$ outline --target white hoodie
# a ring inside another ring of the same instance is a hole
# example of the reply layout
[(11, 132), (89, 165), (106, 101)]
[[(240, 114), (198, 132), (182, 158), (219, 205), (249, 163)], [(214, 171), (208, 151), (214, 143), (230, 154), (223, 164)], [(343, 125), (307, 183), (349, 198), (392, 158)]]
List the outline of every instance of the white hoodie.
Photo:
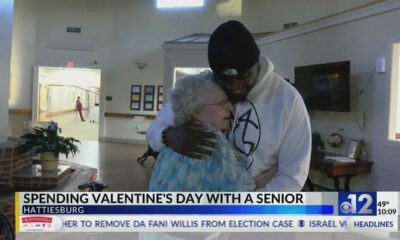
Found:
[[(235, 117), (228, 135), (228, 138), (232, 144), (237, 158), (250, 173), (253, 177), (275, 165), (278, 167), (277, 175), (263, 188), (257, 190), (261, 191), (300, 191), (305, 183), (309, 170), (311, 147), (311, 133), (309, 117), (303, 101), (299, 93), (281, 77), (273, 72), (275, 65), (267, 58), (261, 55), (260, 62), (260, 72), (258, 80), (249, 93), (246, 101), (236, 104)], [(147, 142), (156, 151), (160, 150), (163, 146), (161, 142), (161, 131), (173, 123), (173, 112), (169, 102), (162, 110), (147, 130)]]

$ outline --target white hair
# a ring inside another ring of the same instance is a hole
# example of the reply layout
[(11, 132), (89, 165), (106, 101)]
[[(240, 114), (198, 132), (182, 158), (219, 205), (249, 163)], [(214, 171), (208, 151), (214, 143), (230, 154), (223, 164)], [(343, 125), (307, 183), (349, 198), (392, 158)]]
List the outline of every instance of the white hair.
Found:
[(203, 104), (207, 103), (207, 97), (206, 93), (213, 93), (217, 91), (222, 91), (218, 85), (213, 81), (213, 76), (211, 72), (207, 70), (195, 75), (187, 75), (179, 79), (176, 83), (174, 88), (169, 91), (169, 98), (171, 102), (174, 115), (174, 121), (177, 126), (181, 125), (191, 120), (192, 117), (196, 114), (199, 109)]

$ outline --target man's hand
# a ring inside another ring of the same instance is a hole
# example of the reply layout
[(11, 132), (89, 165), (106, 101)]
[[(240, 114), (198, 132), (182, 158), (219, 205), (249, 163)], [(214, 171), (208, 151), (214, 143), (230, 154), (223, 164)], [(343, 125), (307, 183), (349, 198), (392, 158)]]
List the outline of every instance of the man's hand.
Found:
[(278, 169), (277, 165), (274, 165), (273, 167), (267, 170), (265, 170), (253, 178), (255, 182), (256, 186), (256, 189), (265, 187), (265, 185), (271, 181), (273, 177), (275, 177)]
[(189, 157), (196, 159), (202, 159), (208, 156), (212, 156), (212, 151), (208, 148), (218, 148), (217, 144), (212, 141), (218, 136), (214, 133), (209, 131), (204, 127), (197, 123), (187, 123), (178, 127), (168, 127), (165, 131), (165, 136), (168, 147), (172, 148), (176, 152)]

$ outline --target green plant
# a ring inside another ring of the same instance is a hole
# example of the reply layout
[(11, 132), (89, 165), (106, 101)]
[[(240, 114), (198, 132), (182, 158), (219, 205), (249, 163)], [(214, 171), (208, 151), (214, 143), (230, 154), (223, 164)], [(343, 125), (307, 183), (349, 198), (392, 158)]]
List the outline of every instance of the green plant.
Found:
[(38, 154), (39, 153), (50, 152), (54, 154), (55, 158), (58, 158), (60, 154), (64, 154), (68, 158), (69, 153), (73, 156), (79, 151), (78, 146), (74, 143), (80, 143), (80, 141), (74, 138), (70, 137), (65, 138), (65, 137), (60, 136), (61, 130), (55, 122), (51, 122), (48, 127), (36, 127), (30, 130), (25, 134), (21, 136), (21, 140), (19, 143), (20, 150), (23, 152), (31, 151)]

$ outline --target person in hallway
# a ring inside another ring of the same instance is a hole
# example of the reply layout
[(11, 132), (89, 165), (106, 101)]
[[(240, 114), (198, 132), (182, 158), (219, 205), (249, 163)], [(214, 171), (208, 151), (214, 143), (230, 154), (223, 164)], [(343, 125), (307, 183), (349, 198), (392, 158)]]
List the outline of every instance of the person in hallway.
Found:
[(83, 118), (82, 109), (83, 111), (83, 106), (80, 100), (80, 96), (79, 95), (76, 101), (76, 109), (79, 113), (80, 118), (82, 122), (85, 122), (85, 119)]
[[(236, 158), (253, 177), (263, 174), (267, 175), (262, 188), (258, 191), (300, 191), (308, 177), (311, 151), (311, 133), (309, 117), (304, 103), (298, 91), (288, 83), (280, 76), (274, 72), (274, 65), (266, 56), (262, 55), (253, 36), (243, 24), (237, 21), (229, 21), (219, 25), (211, 35), (208, 46), (208, 60), (213, 73), (213, 79), (225, 92), (228, 97), (235, 105), (234, 117), (228, 135), (228, 139), (234, 148)], [(171, 105), (167, 104), (159, 113), (147, 131), (147, 142), (156, 152), (166, 145), (175, 151), (183, 155), (199, 159), (212, 154), (211, 148), (219, 147), (211, 140), (216, 136), (212, 132), (202, 130), (194, 124), (174, 125), (174, 115)]]
[(217, 136), (214, 143), (218, 144), (218, 148), (213, 150), (211, 155), (202, 161), (198, 161), (186, 156), (184, 156), (176, 152), (166, 144), (164, 148), (161, 149), (151, 176), (149, 188), (150, 191), (220, 191), (254, 191), (255, 187), (254, 181), (251, 177), (235, 158), (233, 149), (222, 132), (229, 130), (231, 112), (233, 111), (233, 107), (227, 98), (226, 94), (214, 83), (211, 71), (206, 71), (196, 75), (188, 75), (178, 80), (174, 88), (170, 92), (170, 98), (175, 118), (175, 125), (180, 126), (184, 125), (191, 121), (196, 121), (200, 123), (202, 128), (214, 133)]

